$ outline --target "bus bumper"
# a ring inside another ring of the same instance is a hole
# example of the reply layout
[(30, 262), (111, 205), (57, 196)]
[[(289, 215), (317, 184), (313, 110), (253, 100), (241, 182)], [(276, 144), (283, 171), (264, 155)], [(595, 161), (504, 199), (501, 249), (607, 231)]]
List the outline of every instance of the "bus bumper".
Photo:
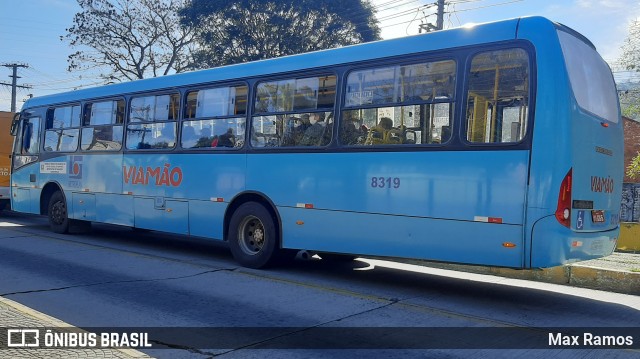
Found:
[(530, 260), (531, 268), (543, 268), (557, 266), (592, 259), (603, 257), (611, 254), (615, 250), (620, 231), (619, 227), (610, 230), (595, 232), (575, 232), (559, 224), (553, 215), (542, 219), (536, 223), (532, 231)]

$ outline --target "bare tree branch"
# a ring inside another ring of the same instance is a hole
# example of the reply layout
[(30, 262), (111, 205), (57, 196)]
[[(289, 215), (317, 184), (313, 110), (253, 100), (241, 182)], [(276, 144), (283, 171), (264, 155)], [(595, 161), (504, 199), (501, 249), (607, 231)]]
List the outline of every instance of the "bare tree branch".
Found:
[(181, 25), (177, 10), (184, 6), (185, 0), (77, 0), (82, 10), (75, 15), (72, 26), (67, 31), (66, 37), (72, 48), (78, 49), (68, 57), (68, 71), (98, 68), (102, 70), (100, 76), (106, 81), (139, 79), (183, 71), (191, 66), (193, 49), (189, 47), (194, 43), (194, 29)]

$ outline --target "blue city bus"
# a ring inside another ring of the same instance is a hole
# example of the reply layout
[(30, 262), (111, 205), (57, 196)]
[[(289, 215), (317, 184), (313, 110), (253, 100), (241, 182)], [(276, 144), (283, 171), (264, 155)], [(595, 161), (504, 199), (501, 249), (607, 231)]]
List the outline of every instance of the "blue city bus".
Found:
[(27, 100), (14, 127), (12, 207), (15, 211), (46, 215), (53, 231), (66, 234), (71, 226), (98, 222), (227, 241), (235, 259), (243, 266), (261, 268), (303, 249), (316, 253), (382, 256), (518, 268), (541, 268), (605, 256), (614, 250), (618, 236), (623, 162), (623, 131), (616, 89), (611, 71), (590, 42), (575, 31), (541, 17), (527, 17), (401, 38), (75, 91)]

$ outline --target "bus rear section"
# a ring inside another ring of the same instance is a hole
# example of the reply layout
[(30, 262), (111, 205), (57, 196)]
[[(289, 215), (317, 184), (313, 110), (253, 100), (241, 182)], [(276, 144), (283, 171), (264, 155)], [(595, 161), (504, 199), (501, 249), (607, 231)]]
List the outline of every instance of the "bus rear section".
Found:
[(13, 142), (13, 138), (10, 133), (10, 128), (14, 114), (10, 112), (0, 112), (0, 210), (9, 207), (10, 199), (10, 178), (11, 158), (10, 158)]
[(563, 145), (568, 165), (563, 168), (561, 181), (550, 194), (551, 200), (557, 194), (554, 217), (544, 219), (534, 226), (531, 262), (532, 267), (546, 267), (606, 256), (614, 252), (619, 234), (619, 221), (623, 166), (623, 130), (616, 89), (611, 70), (590, 43), (568, 29), (560, 27), (557, 31), (572, 95), (569, 104), (566, 128), (568, 132)]

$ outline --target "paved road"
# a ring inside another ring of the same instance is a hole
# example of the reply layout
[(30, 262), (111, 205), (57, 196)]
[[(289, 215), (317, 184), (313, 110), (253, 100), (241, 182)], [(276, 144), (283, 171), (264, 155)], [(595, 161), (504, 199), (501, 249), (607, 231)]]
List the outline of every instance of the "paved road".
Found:
[[(306, 328), (348, 328), (331, 332), (342, 343), (364, 343), (365, 348), (388, 339), (396, 329), (371, 333), (361, 328), (382, 327), (453, 327), (454, 331), (444, 333), (463, 343), (475, 340), (485, 334), (487, 340), (498, 340), (518, 348), (517, 333), (481, 329), (469, 332), (459, 328), (510, 328), (569, 327), (576, 333), (596, 328), (640, 326), (640, 297), (474, 274), (462, 273), (369, 259), (337, 264), (319, 260), (299, 261), (285, 267), (262, 271), (237, 267), (225, 244), (151, 232), (137, 232), (121, 227), (96, 225), (90, 234), (59, 235), (49, 232), (45, 218), (5, 213), (0, 214), (0, 295), (79, 327), (172, 327), (225, 328), (229, 327), (262, 328), (250, 341), (227, 350), (195, 348), (140, 349), (145, 353), (155, 357), (202, 358), (217, 354), (232, 358), (275, 356), (280, 357), (349, 357), (365, 355), (375, 357), (511, 357), (524, 354), (528, 357), (623, 358), (640, 357), (640, 350), (567, 349), (500, 351), (485, 349), (394, 350), (372, 349), (331, 350), (321, 349), (277, 349), (284, 347), (304, 347), (300, 341), (282, 345), (283, 338), (293, 338)], [(640, 335), (633, 338), (636, 344), (640, 342)]]

